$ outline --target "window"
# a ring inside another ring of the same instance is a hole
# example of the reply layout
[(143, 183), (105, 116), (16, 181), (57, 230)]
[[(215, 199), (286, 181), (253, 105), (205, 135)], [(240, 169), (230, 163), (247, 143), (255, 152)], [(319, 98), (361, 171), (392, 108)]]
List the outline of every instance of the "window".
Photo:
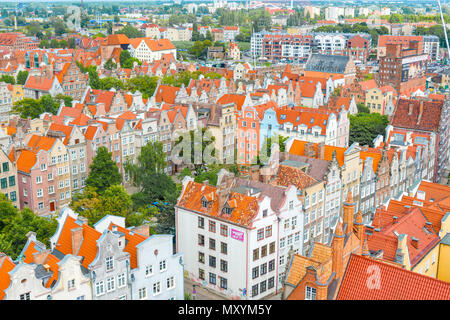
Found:
[(255, 249), (253, 251), (253, 261), (255, 261), (259, 259), (259, 248)]
[(204, 229), (204, 218), (202, 217), (198, 217), (198, 227), (202, 229)]
[(175, 285), (174, 276), (173, 276), (169, 278), (167, 278), (167, 289), (171, 289), (175, 287)]
[(7, 179), (5, 178), (3, 178), (0, 180), (1, 184), (1, 188), (3, 189), (7, 188)]
[(147, 298), (147, 294), (146, 287), (142, 287), (144, 288), (140, 288), (138, 292), (139, 292), (139, 298), (140, 300), (145, 299)]
[(227, 237), (228, 235), (228, 227), (225, 225), (221, 224), (220, 230), (220, 234), (223, 236)]
[(52, 181), (53, 180), (53, 176), (52, 173), (48, 173), (48, 181)]
[(80, 165), (80, 172), (85, 172), (85, 165), (86, 164), (82, 163)]
[(100, 281), (95, 284), (96, 290), (96, 296), (99, 296), (104, 294), (104, 282), (102, 281)]
[(216, 223), (213, 221), (209, 221), (209, 231), (215, 233), (216, 231)]
[(220, 287), (223, 289), (227, 289), (227, 279), (222, 277), (220, 277)]
[(43, 189), (38, 189), (37, 192), (37, 197), (42, 197), (43, 195)]
[(261, 247), (261, 258), (267, 256), (267, 245), (265, 245)]
[(204, 236), (200, 234), (198, 236), (198, 243), (200, 246), (204, 246), (205, 243)]
[(118, 275), (118, 288), (124, 287), (126, 284), (126, 282), (125, 273), (123, 273)]
[(280, 255), (279, 264), (282, 265), (284, 264), (284, 255), (282, 255), (281, 257)]
[(201, 263), (205, 263), (205, 256), (203, 252), (199, 252), (199, 262)]
[(106, 271), (110, 271), (113, 270), (114, 266), (114, 258), (112, 257), (107, 257), (106, 260)]
[(205, 280), (205, 273), (203, 269), (199, 269), (199, 277), (201, 280)]
[(274, 270), (275, 268), (275, 259), (271, 259), (273, 260), (269, 261), (268, 266), (268, 271), (270, 272)]
[(69, 280), (68, 283), (68, 290), (71, 290), (75, 288), (75, 279), (71, 279), (73, 280)]
[(145, 276), (148, 277), (152, 275), (153, 275), (153, 266), (151, 265), (146, 265), (145, 268)]
[(216, 266), (216, 257), (212, 256), (209, 256), (209, 266), (215, 268)]
[(221, 271), (226, 272), (228, 271), (228, 266), (227, 261), (221, 259), (220, 262), (220, 267)]
[(267, 238), (271, 236), (272, 234), (272, 226), (267, 226), (265, 230), (265, 237)]
[(226, 255), (227, 253), (227, 244), (223, 242), (221, 242), (221, 253)]
[(265, 286), (267, 285), (266, 281), (262, 281), (260, 284), (260, 293), (261, 293), (265, 292), (267, 287)]
[(254, 285), (252, 287), (252, 297), (254, 297), (258, 295), (258, 284)]
[(306, 289), (305, 299), (308, 300), (316, 300), (316, 289), (312, 287), (306, 286), (306, 287), (305, 291)]
[(285, 246), (285, 242), (286, 238), (284, 237), (280, 239), (280, 249), (284, 248)]
[(269, 248), (269, 254), (273, 254), (275, 251), (275, 242), (271, 242), (273, 243), (270, 243)]
[(166, 260), (162, 260), (164, 261), (160, 261), (159, 266), (160, 272), (162, 272), (166, 270), (167, 268), (166, 264)]
[(157, 282), (153, 284), (153, 295), (157, 295), (161, 293), (161, 287), (160, 282)]
[(216, 285), (216, 275), (213, 273), (209, 273), (209, 283), (215, 285)]
[(274, 286), (274, 277), (272, 277), (268, 279), (268, 289), (272, 289)]
[(9, 179), (9, 183), (10, 187), (13, 186), (15, 186), (15, 176), (10, 176)]
[(254, 267), (252, 270), (252, 279), (254, 279), (258, 277), (259, 275), (259, 267)]
[(261, 265), (260, 268), (260, 274), (263, 275), (267, 273), (267, 263), (265, 263)]
[(113, 277), (111, 277), (107, 279), (107, 292), (111, 292), (115, 290), (115, 278)]
[(209, 242), (209, 249), (214, 250), (216, 249), (216, 246), (215, 239), (211, 239), (210, 237)]
[(30, 300), (30, 292), (25, 293), (20, 295), (20, 300)]
[(4, 162), (2, 165), (2, 170), (3, 168), (2, 172), (8, 172), (9, 170), (9, 164), (8, 162)]
[(257, 233), (257, 240), (259, 241), (263, 239), (264, 239), (264, 228), (262, 228), (258, 230)]

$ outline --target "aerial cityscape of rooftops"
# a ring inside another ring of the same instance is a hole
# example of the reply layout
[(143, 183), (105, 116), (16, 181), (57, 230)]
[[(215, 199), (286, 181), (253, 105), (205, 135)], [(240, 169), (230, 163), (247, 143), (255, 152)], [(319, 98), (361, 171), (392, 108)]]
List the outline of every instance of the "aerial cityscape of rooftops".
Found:
[(344, 300), (450, 300), (450, 48), (449, 44), (450, 6), (444, 0), (410, 1), (294, 1), (290, 0), (238, 1), (78, 1), (4, 1), (0, 2), (0, 300), (224, 300)]

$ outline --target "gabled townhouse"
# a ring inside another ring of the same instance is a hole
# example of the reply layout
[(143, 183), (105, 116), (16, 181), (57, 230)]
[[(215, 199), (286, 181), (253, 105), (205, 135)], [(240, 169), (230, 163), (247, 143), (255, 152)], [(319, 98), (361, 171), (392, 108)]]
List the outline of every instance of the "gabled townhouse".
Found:
[(16, 164), (10, 159), (3, 149), (0, 152), (0, 161), (1, 165), (0, 170), (0, 185), (1, 191), (12, 203), (16, 208), (20, 207), (18, 182), (17, 179), (18, 177)]
[(244, 106), (241, 111), (241, 114), (237, 116), (237, 131), (236, 135), (237, 151), (237, 155), (238, 163), (247, 164), (252, 163), (256, 163), (259, 154), (260, 140), (259, 133), (260, 121), (258, 113), (254, 107), (250, 106)]
[(61, 71), (58, 72), (56, 76), (62, 88), (65, 95), (70, 96), (76, 100), (80, 101), (87, 86), (88, 82), (88, 77), (86, 74), (82, 73), (75, 61), (73, 61), (65, 64)]
[(329, 110), (321, 109), (301, 108), (300, 107), (293, 109), (276, 109), (278, 123), (280, 124), (279, 135), (300, 139), (311, 142), (318, 143), (322, 142), (328, 145), (332, 145), (342, 147), (348, 147), (349, 124), (348, 111), (343, 109), (338, 113)]
[(124, 219), (116, 216), (111, 216), (107, 215), (95, 225), (96, 231), (109, 230), (120, 233), (125, 240), (125, 243), (122, 249), (130, 254), (130, 258), (131, 300), (184, 300), (183, 253), (173, 253), (173, 235), (158, 234), (149, 235), (149, 225), (144, 225), (137, 227), (125, 228)]
[(261, 105), (255, 106), (255, 108), (258, 112), (260, 120), (260, 136), (259, 147), (261, 148), (268, 138), (272, 138), (274, 136), (278, 136), (280, 127), (280, 125), (277, 120), (277, 116), (276, 109), (277, 106), (275, 102), (269, 101), (268, 103)]
[(91, 300), (92, 296), (89, 276), (81, 264), (81, 258), (70, 254), (63, 256), (56, 250), (47, 249), (45, 245), (36, 240), (36, 234), (30, 230), (27, 235), (28, 240), (18, 258), (23, 262), (31, 265), (36, 264), (37, 266), (36, 270), (47, 273), (42, 279), (45, 288), (50, 288), (51, 292), (47, 299), (50, 300)]
[(13, 90), (12, 85), (4, 82), (0, 82), (0, 122), (3, 123), (7, 122), (9, 120), (9, 116), (10, 112), (12, 109), (14, 100), (13, 99), (12, 92)]
[[(84, 188), (86, 179), (88, 175), (88, 166), (87, 151), (86, 138), (79, 127), (74, 125), (70, 126), (61, 125), (56, 123), (52, 123), (47, 134), (49, 136), (59, 137), (63, 142), (67, 149), (69, 156), (69, 165), (71, 181), (71, 191), (73, 195)], [(54, 133), (62, 133), (62, 136)]]
[(130, 40), (130, 43), (128, 49), (132, 57), (134, 57), (142, 61), (152, 62), (152, 61), (161, 59), (162, 55), (171, 54), (175, 57), (177, 56), (177, 51), (175, 47), (169, 39), (160, 39), (156, 40), (148, 38), (135, 38)]
[(106, 125), (104, 125), (98, 122), (95, 122), (90, 124), (87, 128), (83, 130), (86, 143), (86, 167), (88, 172), (93, 159), (99, 147), (103, 146), (110, 150), (110, 138), (105, 130)]
[(360, 191), (360, 180), (363, 164), (363, 162), (360, 157), (360, 153), (361, 149), (357, 143), (353, 143), (350, 147), (346, 148), (332, 146), (291, 139), (293, 140), (286, 141), (286, 151), (291, 154), (303, 156), (311, 158), (321, 159), (330, 161), (334, 156), (339, 163), (341, 180), (341, 199), (345, 199), (348, 192), (351, 192), (354, 197), (355, 203), (355, 207), (359, 209)]
[(295, 254), (290, 257), (289, 266), (286, 273), (286, 278), (283, 289), (282, 300), (331, 300), (335, 299), (338, 293), (339, 285), (342, 281), (346, 266), (352, 254), (364, 254), (364, 248), (368, 246), (364, 242), (364, 227), (362, 220), (361, 213), (358, 211), (355, 218), (355, 206), (350, 192), (348, 195), (344, 204), (342, 221), (338, 222), (332, 238), (331, 245), (326, 245), (319, 243), (314, 243), (310, 251), (306, 255)]
[(237, 123), (234, 104), (226, 104), (222, 105), (216, 104), (208, 104), (207, 106), (199, 105), (199, 107), (205, 108), (209, 107), (209, 113), (206, 125), (207, 130), (210, 132), (211, 136), (215, 138), (214, 143), (214, 147), (217, 153), (215, 157), (224, 163), (234, 163), (235, 159), (235, 146), (237, 130)]
[(17, 167), (17, 175), (20, 204), (20, 209), (27, 207), (40, 215), (51, 215), (69, 203), (71, 198), (70, 185), (69, 161), (66, 147), (61, 140), (54, 138), (33, 135), (25, 147), (18, 149), (13, 148), (8, 157), (15, 162)]
[(63, 94), (64, 92), (63, 88), (59, 82), (57, 77), (52, 74), (51, 75), (45, 74), (41, 76), (35, 76), (30, 74), (27, 79), (23, 87), (24, 89), (25, 98), (39, 99), (45, 95), (49, 95), (54, 96), (58, 94)]
[[(222, 293), (234, 299), (260, 299), (275, 293), (279, 290), (278, 284), (279, 274), (278, 248), (279, 236), (279, 215), (286, 217), (282, 220), (291, 222), (293, 217), (297, 215), (297, 223), (301, 225), (301, 203), (298, 199), (295, 187), (288, 187), (283, 193), (277, 188), (245, 181), (241, 184), (235, 180), (234, 176), (223, 169), (219, 174), (217, 187), (194, 182), (192, 178), (186, 176), (183, 182), (183, 189), (176, 206), (177, 251), (185, 252), (185, 271), (190, 279)], [(192, 237), (192, 230), (197, 230), (197, 236)], [(295, 227), (299, 231), (300, 227), (294, 223)], [(299, 238), (294, 246), (299, 246)]]
[(414, 134), (421, 135), (434, 133), (436, 137), (435, 142), (435, 160), (434, 173), (432, 179), (435, 182), (440, 181), (445, 174), (447, 165), (450, 158), (450, 150), (448, 140), (450, 128), (448, 125), (450, 117), (449, 106), (448, 102), (440, 101), (428, 101), (421, 99), (399, 99), (396, 108), (392, 117), (390, 123), (395, 130), (406, 132), (410, 131)]

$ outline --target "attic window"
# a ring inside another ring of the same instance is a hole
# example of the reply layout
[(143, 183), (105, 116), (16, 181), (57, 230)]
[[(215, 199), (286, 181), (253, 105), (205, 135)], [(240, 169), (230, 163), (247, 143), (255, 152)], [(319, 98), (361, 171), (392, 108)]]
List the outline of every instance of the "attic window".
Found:
[(285, 120), (286, 119), (286, 115), (284, 114), (283, 113), (280, 117), (281, 120)]
[(226, 214), (231, 214), (233, 210), (233, 209), (227, 206), (226, 205), (223, 209), (223, 212)]
[(313, 123), (314, 122), (314, 118), (311, 118), (310, 124), (311, 123)]
[(203, 208), (207, 208), (208, 204), (208, 201), (204, 198), (202, 198), (201, 203)]

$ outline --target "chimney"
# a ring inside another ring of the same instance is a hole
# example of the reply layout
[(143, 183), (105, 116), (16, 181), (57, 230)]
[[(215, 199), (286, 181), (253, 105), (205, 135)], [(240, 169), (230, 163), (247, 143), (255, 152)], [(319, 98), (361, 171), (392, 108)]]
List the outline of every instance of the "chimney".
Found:
[(428, 221), (425, 223), (425, 228), (431, 233), (433, 232), (432, 225), (432, 223)]
[(216, 105), (214, 104), (213, 103), (210, 107), (210, 120), (213, 120), (215, 116), (216, 110)]
[(344, 202), (343, 213), (343, 222), (346, 229), (345, 230), (345, 234), (352, 232), (353, 228), (354, 213), (355, 209), (355, 204), (353, 203), (353, 199), (351, 191), (348, 191), (346, 201)]
[(418, 125), (420, 123), (423, 112), (423, 105), (424, 101), (422, 100), (420, 100), (419, 111), (418, 119), (416, 125)]
[(77, 219), (77, 220), (82, 222), (82, 225), (88, 225), (88, 220), (87, 218), (82, 216), (78, 216)]
[(418, 249), (419, 241), (417, 238), (413, 237), (411, 239), (411, 243), (414, 248), (417, 249)]
[(361, 147), (361, 151), (363, 152), (367, 152), (369, 147), (368, 145), (364, 145), (362, 146)]
[(325, 157), (325, 143), (323, 142), (321, 142), (318, 147), (318, 159), (322, 159), (322, 161)]
[(259, 181), (260, 170), (258, 165), (252, 165), (249, 171), (250, 179), (252, 181)]
[(150, 235), (150, 226), (148, 224), (145, 224), (138, 226), (134, 228), (133, 229), (134, 232), (144, 236), (149, 237)]
[(314, 143), (308, 142), (305, 146), (305, 156), (307, 157), (314, 158), (316, 157), (314, 149)]
[(336, 279), (340, 279), (342, 277), (343, 273), (343, 256), (344, 242), (344, 238), (342, 226), (342, 222), (339, 221), (336, 227), (332, 244), (332, 271), (336, 273)]
[(72, 254), (76, 256), (78, 253), (80, 247), (83, 240), (83, 229), (80, 227), (72, 229), (71, 228), (72, 244)]
[(397, 216), (393, 216), (393, 222), (394, 224), (398, 223), (398, 217)]
[(51, 251), (50, 249), (46, 249), (39, 252), (34, 253), (33, 256), (33, 262), (38, 265), (43, 263), (48, 255)]

